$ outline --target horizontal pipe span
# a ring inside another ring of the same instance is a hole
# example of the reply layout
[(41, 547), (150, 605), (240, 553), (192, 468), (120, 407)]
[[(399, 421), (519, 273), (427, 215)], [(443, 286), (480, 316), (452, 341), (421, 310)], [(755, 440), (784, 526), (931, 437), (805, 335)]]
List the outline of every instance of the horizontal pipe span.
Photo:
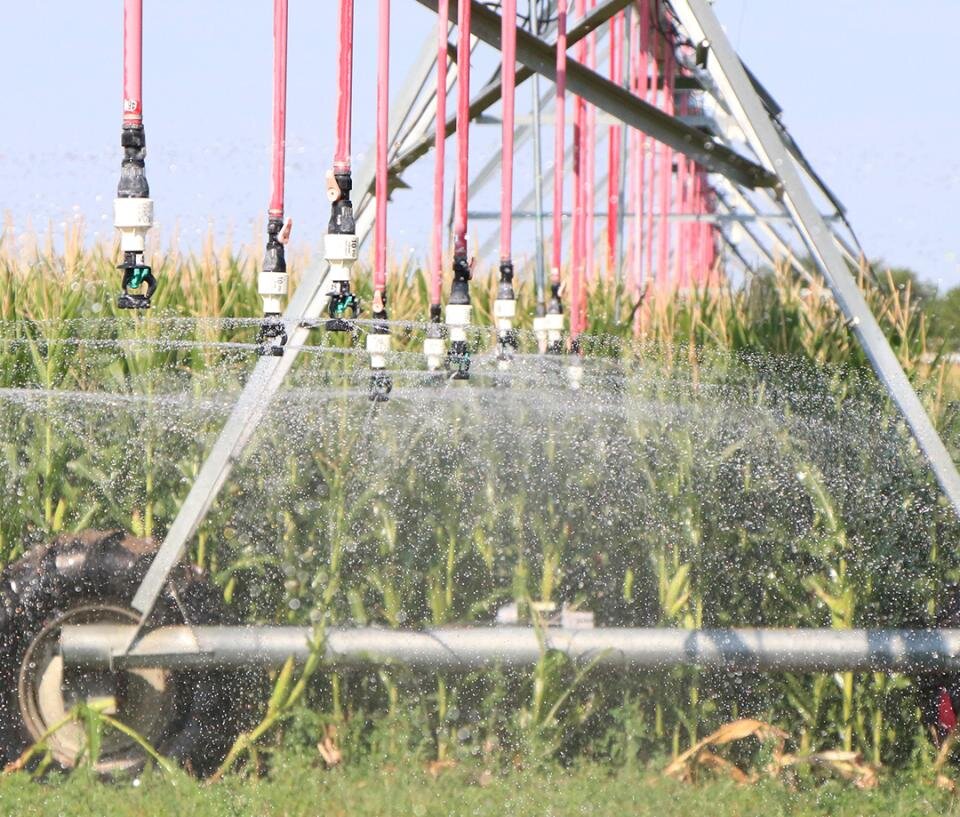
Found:
[[(545, 645), (581, 662), (594, 661), (607, 666), (659, 670), (685, 665), (743, 670), (806, 672), (837, 671), (885, 671), (910, 672), (939, 669), (960, 670), (960, 630), (890, 630), (762, 629), (686, 630), (670, 628), (549, 629), (542, 631)], [(126, 655), (121, 654), (133, 635), (133, 626), (107, 624), (63, 627), (61, 637), (63, 660), (72, 665), (127, 667), (172, 666), (278, 666), (291, 656), (302, 662), (310, 654), (310, 628), (266, 626), (230, 627), (164, 627), (146, 633)], [(331, 666), (396, 663), (420, 669), (478, 669), (491, 666), (522, 667), (533, 665), (541, 656), (540, 638), (533, 627), (501, 626), (478, 626), (417, 631), (373, 628), (328, 628), (324, 644), (325, 660)]]

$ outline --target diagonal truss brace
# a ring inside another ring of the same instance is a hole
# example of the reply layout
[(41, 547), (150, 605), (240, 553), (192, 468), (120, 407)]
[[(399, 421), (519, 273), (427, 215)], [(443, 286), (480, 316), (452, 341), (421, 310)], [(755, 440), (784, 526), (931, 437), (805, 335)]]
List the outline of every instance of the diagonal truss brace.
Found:
[(960, 473), (889, 344), (835, 242), (832, 231), (821, 216), (794, 163), (781, 131), (776, 127), (707, 0), (669, 0), (684, 29), (694, 42), (707, 48), (707, 71), (716, 83), (756, 154), (779, 177), (782, 201), (823, 275), (838, 304), (862, 346), (879, 378), (898, 407), (930, 465), (942, 490), (956, 513), (960, 516)]

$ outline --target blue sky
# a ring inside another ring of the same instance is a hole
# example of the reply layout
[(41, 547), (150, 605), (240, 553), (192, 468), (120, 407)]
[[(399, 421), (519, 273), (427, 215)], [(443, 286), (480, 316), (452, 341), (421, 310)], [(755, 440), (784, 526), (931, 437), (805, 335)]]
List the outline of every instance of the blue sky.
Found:
[[(960, 111), (950, 91), (954, 70), (951, 40), (960, 27), (960, 1), (916, 0), (907, 6), (895, 0), (717, 0), (716, 10), (745, 59), (785, 109), (785, 120), (814, 164), (846, 205), (867, 252), (948, 286), (960, 284), (960, 234), (955, 225), (960, 186), (960, 158), (952, 146), (960, 129)], [(271, 34), (271, 0), (146, 0), (144, 108), (149, 148), (148, 173), (164, 234), (176, 225), (184, 242), (193, 245), (209, 226), (246, 242), (265, 210), (268, 188)], [(42, 0), (6, 5), (0, 39), (0, 71), (4, 77), (4, 122), (0, 132), (0, 211), (10, 211), (17, 225), (56, 226), (80, 214), (90, 234), (111, 235), (111, 204), (119, 166), (120, 82), (120, 0)], [(335, 3), (331, 0), (291, 0), (287, 210), (296, 220), (295, 240), (316, 244), (327, 218), (322, 176), (331, 159)], [(375, 0), (357, 0), (355, 152), (362, 155), (373, 136)], [(390, 232), (394, 254), (423, 252), (429, 231), (429, 163), (408, 175), (415, 190), (398, 193), (391, 209)], [(413, 0), (394, 0), (393, 76), (400, 78), (433, 26), (432, 15)], [(478, 155), (497, 141), (496, 128), (474, 128)], [(485, 51), (475, 59), (477, 82), (486, 78), (495, 58)], [(494, 190), (475, 206), (495, 210)], [(518, 256), (529, 250), (524, 234), (517, 236)], [(530, 91), (523, 86), (517, 94), (526, 106)], [(518, 155), (520, 180), (528, 156)]]

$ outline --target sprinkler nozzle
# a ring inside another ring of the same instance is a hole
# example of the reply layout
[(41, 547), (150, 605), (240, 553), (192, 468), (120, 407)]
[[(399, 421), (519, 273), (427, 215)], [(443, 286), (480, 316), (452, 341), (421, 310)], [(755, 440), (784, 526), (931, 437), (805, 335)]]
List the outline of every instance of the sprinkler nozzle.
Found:
[[(151, 298), (157, 287), (157, 282), (150, 267), (143, 263), (143, 254), (127, 250), (124, 254), (124, 262), (117, 267), (123, 270), (122, 285), (122, 291), (117, 300), (117, 307), (123, 309), (149, 309)], [(140, 289), (145, 284), (147, 288), (144, 293), (129, 291)]]
[(327, 310), (329, 319), (326, 324), (327, 331), (348, 332), (353, 328), (351, 321), (359, 315), (360, 309), (360, 302), (358, 297), (350, 291), (349, 282), (340, 282), (339, 288), (329, 293), (329, 300)]
[(450, 347), (447, 353), (446, 364), (446, 369), (452, 373), (452, 379), (457, 380), (468, 380), (470, 376), (470, 354), (467, 341), (456, 340), (451, 342)]
[(512, 360), (514, 354), (519, 348), (519, 339), (517, 331), (513, 328), (498, 332), (498, 353), (497, 358), (499, 361), (506, 362)]
[(373, 402), (385, 402), (389, 400), (389, 396), (393, 386), (392, 379), (389, 373), (383, 370), (377, 370), (371, 373), (370, 382), (369, 400)]
[(257, 353), (262, 356), (282, 356), (288, 339), (285, 326), (279, 315), (267, 315), (259, 328), (256, 340), (257, 346)]

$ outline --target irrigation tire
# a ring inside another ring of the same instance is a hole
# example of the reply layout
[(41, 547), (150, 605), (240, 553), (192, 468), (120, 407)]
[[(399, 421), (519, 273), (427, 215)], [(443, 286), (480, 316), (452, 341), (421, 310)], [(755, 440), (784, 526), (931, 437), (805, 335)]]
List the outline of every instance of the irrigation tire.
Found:
[[(120, 531), (88, 531), (58, 538), (51, 544), (40, 546), (6, 567), (0, 575), (0, 768), (13, 761), (34, 742), (36, 731), (31, 735), (17, 687), (35, 661), (33, 649), (46, 630), (55, 634), (56, 622), (64, 616), (83, 615), (83, 609), (93, 606), (93, 616), (106, 615), (99, 611), (116, 611), (112, 615), (133, 617), (128, 606), (156, 548), (153, 542), (132, 537)], [(243, 672), (212, 669), (199, 671), (168, 671), (163, 674), (164, 715), (153, 745), (162, 755), (177, 760), (189, 771), (203, 777), (215, 770), (237, 735), (252, 722), (261, 679)], [(221, 597), (202, 571), (183, 565), (169, 581), (155, 613), (157, 624), (188, 623), (200, 625), (232, 623)], [(126, 748), (120, 762), (106, 763), (100, 770), (104, 774), (134, 771), (146, 761), (141, 752)], [(130, 676), (115, 682), (126, 690)], [(60, 766), (71, 765), (57, 758)]]

